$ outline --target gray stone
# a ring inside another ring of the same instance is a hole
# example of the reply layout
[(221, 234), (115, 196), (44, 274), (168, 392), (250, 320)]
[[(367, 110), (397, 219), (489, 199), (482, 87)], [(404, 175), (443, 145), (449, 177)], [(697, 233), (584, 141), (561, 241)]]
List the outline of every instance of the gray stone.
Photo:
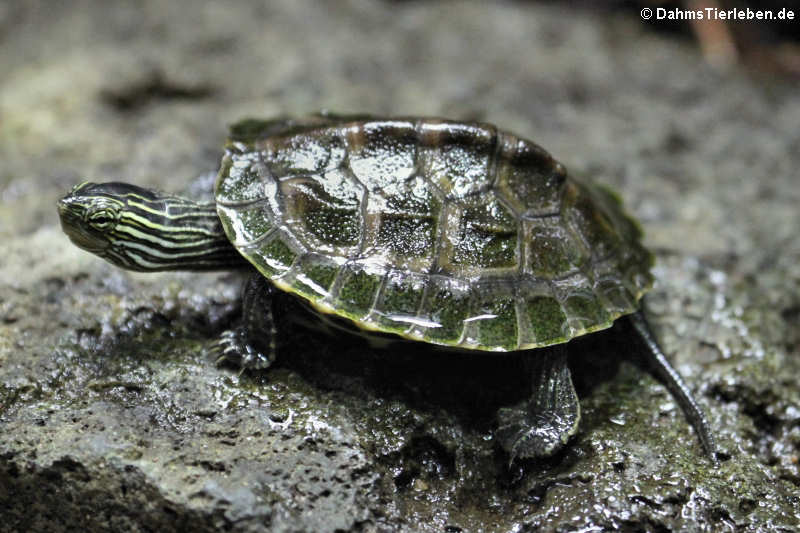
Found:
[[(137, 4), (96, 0), (67, 5), (44, 1), (0, 3), (0, 243), (0, 531), (466, 531), (597, 530), (792, 531), (800, 528), (800, 238), (800, 94), (795, 86), (737, 70), (721, 73), (707, 68), (693, 46), (646, 31), (637, 13), (607, 18), (558, 7), (524, 3), (322, 2), (243, 2), (183, 1)], [(359, 344), (334, 345), (289, 331), (280, 367), (264, 374), (242, 375), (209, 361), (204, 350), (237, 315), (239, 274), (125, 273), (73, 247), (59, 229), (54, 202), (80, 179), (128, 181), (197, 196), (207, 195), (228, 124), (244, 116), (301, 114), (322, 109), (388, 114), (429, 114), (488, 120), (538, 141), (571, 169), (616, 187), (645, 227), (647, 244), (657, 252), (656, 285), (645, 306), (666, 350), (708, 413), (724, 454), (716, 469), (704, 458), (697, 439), (664, 387), (641, 371), (615, 330), (575, 341), (574, 371), (584, 416), (579, 434), (565, 452), (547, 463), (508, 465), (492, 440), (492, 411), (525, 393), (517, 357), (418, 360), (403, 354), (379, 354)]]

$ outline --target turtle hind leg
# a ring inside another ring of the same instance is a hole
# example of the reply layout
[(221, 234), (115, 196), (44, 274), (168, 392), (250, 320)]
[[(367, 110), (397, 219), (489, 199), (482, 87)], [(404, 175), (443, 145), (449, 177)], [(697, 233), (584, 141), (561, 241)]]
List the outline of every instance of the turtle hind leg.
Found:
[(273, 309), (274, 297), (276, 290), (269, 282), (258, 273), (254, 273), (245, 283), (242, 290), (242, 302), (243, 314), (241, 323), (235, 328), (224, 331), (210, 349), (211, 353), (218, 364), (226, 363), (242, 369), (264, 369), (270, 366), (275, 359), (276, 351), (276, 330)]
[(502, 448), (509, 454), (511, 463), (516, 459), (547, 458), (559, 451), (577, 431), (580, 418), (580, 407), (567, 364), (567, 349), (563, 346), (556, 346), (530, 355), (528, 362), (532, 368), (532, 394), (530, 398), (512, 407), (502, 408), (498, 411), (498, 427), (496, 436)]
[(705, 415), (696, 402), (687, 386), (681, 377), (665, 357), (641, 310), (628, 316), (630, 323), (639, 336), (644, 346), (643, 354), (646, 360), (674, 397), (698, 435), (704, 450), (713, 463), (717, 463), (715, 438)]

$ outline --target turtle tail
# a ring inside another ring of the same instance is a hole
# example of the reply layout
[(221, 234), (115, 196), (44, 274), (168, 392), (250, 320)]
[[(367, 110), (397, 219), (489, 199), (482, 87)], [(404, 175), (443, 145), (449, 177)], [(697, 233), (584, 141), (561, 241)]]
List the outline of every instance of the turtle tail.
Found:
[(717, 448), (715, 439), (709, 423), (705, 415), (693, 397), (686, 384), (664, 355), (654, 336), (644, 315), (641, 310), (629, 316), (629, 320), (634, 329), (638, 334), (645, 348), (643, 352), (647, 362), (652, 368), (656, 374), (664, 383), (676, 400), (698, 435), (705, 452), (713, 463), (717, 465)]

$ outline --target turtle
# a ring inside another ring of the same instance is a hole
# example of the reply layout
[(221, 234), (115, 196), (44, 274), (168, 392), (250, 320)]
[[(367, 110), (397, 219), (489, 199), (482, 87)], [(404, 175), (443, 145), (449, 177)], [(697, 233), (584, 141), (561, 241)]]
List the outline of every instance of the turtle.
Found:
[(518, 404), (498, 409), (495, 439), (512, 461), (552, 457), (579, 431), (580, 407), (567, 362), (570, 339), (611, 327), (616, 320), (627, 320), (643, 356), (670, 390), (697, 433), (706, 454), (715, 462), (716, 444), (709, 423), (677, 371), (669, 363), (642, 313), (642, 297), (652, 286), (654, 256), (643, 246), (640, 225), (624, 211), (620, 197), (607, 187), (573, 175), (538, 144), (488, 123), (457, 121), (431, 117), (388, 117), (321, 113), (294, 118), (244, 119), (231, 126), (210, 204), (122, 182), (80, 183), (57, 203), (62, 227), (74, 244), (122, 268), (136, 271), (249, 269), (252, 273), (242, 286), (242, 322), (222, 334), (209, 349), (217, 361), (254, 371), (268, 368), (277, 357), (276, 341), (286, 298), (298, 302), (316, 316), (322, 329), (343, 329), (369, 338), (409, 343), (409, 349), (437, 346), (454, 354), (523, 352), (532, 383), (530, 396)]

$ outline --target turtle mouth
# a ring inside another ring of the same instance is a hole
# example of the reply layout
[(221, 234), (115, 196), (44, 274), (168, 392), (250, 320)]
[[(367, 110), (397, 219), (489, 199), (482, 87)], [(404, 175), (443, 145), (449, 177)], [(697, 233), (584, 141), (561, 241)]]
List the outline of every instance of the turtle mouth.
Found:
[(108, 246), (98, 242), (97, 240), (85, 235), (81, 233), (67, 233), (68, 236), (73, 243), (80, 248), (97, 255), (101, 255), (106, 250)]
[(75, 245), (85, 250), (95, 254), (99, 254), (108, 248), (109, 243), (88, 231), (86, 224), (83, 218), (83, 211), (77, 209), (73, 202), (68, 197), (58, 201), (58, 209), (61, 226), (63, 231)]

